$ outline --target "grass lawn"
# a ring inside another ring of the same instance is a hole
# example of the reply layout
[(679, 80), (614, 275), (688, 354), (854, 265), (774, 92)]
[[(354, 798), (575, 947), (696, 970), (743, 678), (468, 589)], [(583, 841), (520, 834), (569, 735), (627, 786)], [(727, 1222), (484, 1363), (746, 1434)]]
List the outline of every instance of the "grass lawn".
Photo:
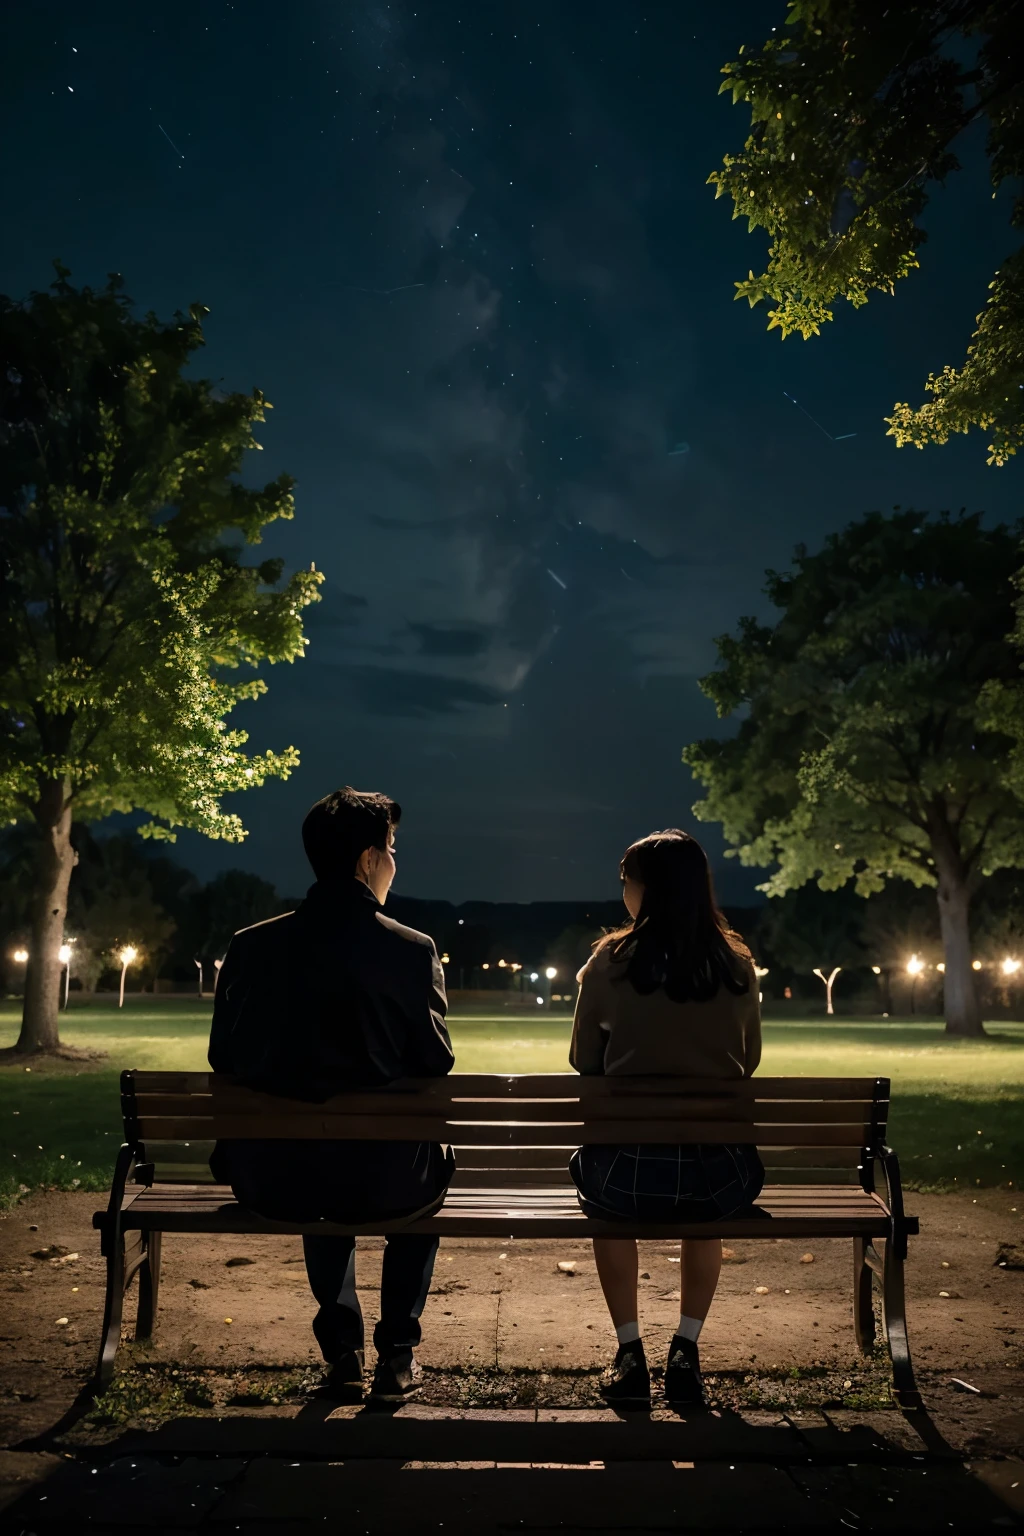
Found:
[[(1019, 1187), (1024, 1177), (1024, 1023), (991, 1023), (987, 1040), (947, 1041), (940, 1022), (920, 1020), (765, 1020), (762, 1071), (774, 1075), (889, 1075), (894, 1087), (889, 1139), (900, 1154), (906, 1183), (925, 1188)], [(204, 1069), (211, 1003), (133, 997), (120, 1012), (105, 1002), (74, 1006), (64, 1018), (61, 1035), (68, 1042), (108, 1052), (107, 1059), (86, 1065), (64, 1062), (0, 1068), (0, 1205), (16, 1199), (21, 1185), (105, 1189), (121, 1134), (117, 1073), (127, 1068)], [(567, 1015), (456, 1013), (450, 1021), (460, 1071), (566, 1071), (570, 1021)], [(20, 1004), (0, 1002), (0, 1047), (16, 1039)]]

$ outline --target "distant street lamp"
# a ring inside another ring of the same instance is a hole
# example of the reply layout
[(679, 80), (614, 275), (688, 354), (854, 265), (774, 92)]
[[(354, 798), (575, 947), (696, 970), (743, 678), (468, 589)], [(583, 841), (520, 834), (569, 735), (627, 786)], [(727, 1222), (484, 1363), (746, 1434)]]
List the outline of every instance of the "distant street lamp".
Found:
[(65, 968), (65, 981), (63, 1007), (66, 1011), (68, 1006), (69, 998), (70, 964), (72, 953), (71, 944), (66, 942), (59, 948), (58, 957)]
[(554, 979), (557, 975), (557, 968), (553, 966), (549, 966), (545, 968), (545, 976), (550, 981)]
[(824, 984), (826, 988), (827, 1015), (833, 1015), (834, 1011), (832, 997), (833, 985), (842, 968), (836, 965), (827, 979), (820, 968), (814, 968), (813, 972)]
[(133, 946), (127, 945), (119, 952), (122, 965), (120, 983), (119, 1008), (123, 1007), (126, 971), (128, 967), (137, 957), (138, 950)]
[(20, 947), (13, 951), (12, 958), (14, 962), (22, 966), (27, 965), (29, 957), (28, 951), (24, 947)]
[(982, 968), (982, 962), (979, 960), (974, 960), (972, 963), (972, 969), (979, 972)]
[(917, 955), (912, 955), (907, 964), (907, 972), (911, 977), (911, 1011), (912, 1015), (916, 1013), (916, 989), (917, 979), (926, 967)]
[(536, 972), (531, 972), (529, 978), (532, 983), (536, 983), (539, 979), (539, 974)]
[(1001, 968), (1004, 975), (1008, 977), (1014, 975), (1020, 970), (1021, 961), (1007, 957), (1003, 960)]
[(201, 1001), (203, 995), (203, 963), (201, 958), (193, 958), (198, 970), (198, 996)]

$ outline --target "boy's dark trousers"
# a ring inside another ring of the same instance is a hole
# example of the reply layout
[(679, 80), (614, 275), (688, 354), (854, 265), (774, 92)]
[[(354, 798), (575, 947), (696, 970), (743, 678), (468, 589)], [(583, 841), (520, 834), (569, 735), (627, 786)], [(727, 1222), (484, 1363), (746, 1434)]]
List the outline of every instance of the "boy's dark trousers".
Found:
[[(399, 1218), (441, 1200), (455, 1169), (450, 1149), (427, 1143), (334, 1141), (240, 1141), (219, 1142), (210, 1161), (216, 1179), (230, 1184), (239, 1203), (270, 1219), (305, 1224), (324, 1220), (352, 1226)], [(380, 1319), (372, 1336), (378, 1355), (386, 1358), (412, 1350), (421, 1340), (420, 1318), (429, 1288), (439, 1241), (435, 1236), (400, 1232), (387, 1237), (382, 1266)], [(303, 1236), (304, 1255), (310, 1287), (320, 1307), (312, 1327), (326, 1361), (333, 1362), (348, 1351), (364, 1348), (363, 1320), (356, 1290), (354, 1237), (323, 1233)]]

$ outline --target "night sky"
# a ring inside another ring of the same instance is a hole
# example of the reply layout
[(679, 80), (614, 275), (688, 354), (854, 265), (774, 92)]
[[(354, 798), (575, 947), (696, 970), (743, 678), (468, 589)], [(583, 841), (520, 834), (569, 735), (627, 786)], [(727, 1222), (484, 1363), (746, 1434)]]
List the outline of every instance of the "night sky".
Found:
[[(166, 315), (196, 299), (211, 307), (201, 371), (231, 388), (261, 387), (274, 404), (253, 478), (297, 477), (297, 519), (271, 531), (267, 551), (326, 571), (323, 603), (309, 611), (309, 660), (270, 671), (268, 698), (238, 715), (257, 748), (298, 745), (303, 766), (290, 780), (237, 799), (251, 835), (240, 848), (183, 835), (176, 852), (204, 877), (232, 864), (261, 872), (291, 894), (308, 884), (297, 823), (311, 801), (344, 781), (392, 793), (405, 807), (396, 891), (448, 899), (533, 900), (613, 896), (622, 847), (658, 825), (688, 825), (695, 789), (678, 758), (686, 741), (720, 728), (695, 679), (713, 663), (713, 637), (763, 607), (763, 571), (867, 509), (967, 507), (1005, 518), (1020, 513), (1021, 468), (987, 469), (982, 434), (923, 452), (896, 449), (881, 420), (897, 398), (919, 402), (925, 372), (961, 358), (993, 270), (1010, 248), (1004, 208), (985, 185), (978, 140), (963, 145), (964, 173), (932, 200), (922, 272), (809, 343), (767, 334), (764, 314), (733, 302), (733, 282), (761, 266), (764, 247), (704, 183), (725, 152), (741, 147), (749, 117), (718, 94), (721, 66), (784, 19), (783, 3), (695, 5), (685, 0), (438, 0), (163, 3), (54, 2), (8, 11), (0, 109), (6, 189), (0, 289), (16, 295), (47, 284), (57, 255), (80, 283), (119, 270), (137, 303)], [(749, 900), (755, 876), (720, 860), (721, 842), (707, 829), (725, 899)], [(784, 391), (806, 404), (825, 431), (787, 402)]]

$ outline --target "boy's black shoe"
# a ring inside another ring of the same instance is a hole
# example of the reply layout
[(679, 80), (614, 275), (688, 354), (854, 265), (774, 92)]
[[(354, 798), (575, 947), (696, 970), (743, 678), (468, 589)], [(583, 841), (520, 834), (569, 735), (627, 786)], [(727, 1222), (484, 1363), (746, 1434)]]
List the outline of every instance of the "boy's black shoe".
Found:
[(700, 1365), (697, 1343), (677, 1334), (672, 1338), (664, 1380), (664, 1394), (669, 1405), (674, 1408), (704, 1408), (708, 1406)]
[(363, 1382), (364, 1352), (360, 1350), (350, 1350), (329, 1364), (320, 1389), (324, 1395), (345, 1402), (358, 1402), (362, 1400)]
[(405, 1350), (389, 1358), (378, 1358), (369, 1398), (370, 1402), (381, 1405), (399, 1405), (416, 1397), (422, 1388), (422, 1369), (410, 1350)]
[(651, 1393), (649, 1372), (642, 1342), (636, 1341), (619, 1346), (614, 1362), (602, 1375), (599, 1385), (599, 1391), (606, 1402), (613, 1406), (632, 1407), (649, 1407)]

